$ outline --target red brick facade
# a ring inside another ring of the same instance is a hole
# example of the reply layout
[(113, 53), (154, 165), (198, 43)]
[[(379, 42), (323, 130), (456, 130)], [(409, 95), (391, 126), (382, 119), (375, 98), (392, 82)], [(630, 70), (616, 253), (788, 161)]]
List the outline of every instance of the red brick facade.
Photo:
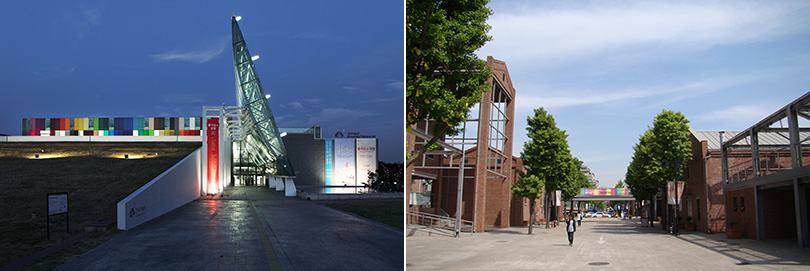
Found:
[[(682, 200), (684, 207), (679, 214), (684, 219), (688, 216), (692, 216), (697, 231), (714, 233), (726, 231), (727, 222), (735, 221), (734, 226), (742, 230), (742, 237), (755, 239), (757, 230), (755, 196), (753, 187), (724, 191), (725, 182), (722, 178), (722, 157), (719, 149), (710, 150), (706, 140), (699, 141), (693, 133), (690, 137), (692, 144), (692, 160), (687, 164), (686, 177), (686, 185)], [(762, 195), (765, 239), (796, 238), (796, 216), (793, 201), (794, 196), (792, 189), (780, 189), (762, 190)], [(751, 151), (739, 151), (727, 153), (729, 166), (740, 165), (744, 170), (736, 172), (730, 171), (729, 180), (737, 180), (746, 179), (738, 175), (752, 174)], [(759, 159), (761, 169), (765, 168), (767, 163), (772, 168), (790, 168), (790, 151), (785, 151), (776, 157)], [(802, 164), (810, 164), (810, 157), (805, 153), (802, 158)], [(692, 205), (691, 212), (687, 208), (690, 200)]]
[[(462, 220), (473, 220), (475, 232), (483, 232), (486, 226), (504, 227), (526, 225), (529, 220), (529, 204), (527, 200), (519, 198), (512, 194), (510, 187), (517, 178), (517, 171), (523, 168), (519, 157), (514, 157), (512, 152), (513, 142), (515, 89), (512, 84), (505, 62), (488, 57), (487, 66), (491, 68), (492, 76), (489, 81), (494, 90), (497, 85), (504, 95), (493, 95), (493, 89), (483, 94), (479, 106), (478, 116), (471, 116), (479, 119), (476, 145), (465, 151), (465, 166), (471, 168), (464, 171), (462, 206)], [(458, 169), (452, 168), (457, 162), (452, 164), (447, 157), (439, 155), (428, 155), (423, 162), (421, 158), (407, 168), (406, 181), (406, 193), (415, 192), (419, 187), (417, 180), (432, 179), (431, 208), (423, 208), (419, 211), (455, 216), (458, 190)], [(493, 150), (490, 141), (496, 135), (490, 135), (491, 129), (489, 120), (499, 117), (495, 110), (502, 110), (505, 119), (495, 125), (504, 133), (501, 149), (502, 153)], [(419, 145), (414, 143), (421, 140), (409, 132), (407, 136), (409, 153)], [(497, 109), (490, 105), (494, 100), (503, 104), (505, 108)], [(425, 131), (425, 124), (417, 124), (414, 128)], [(443, 168), (430, 168), (430, 166), (435, 166)]]

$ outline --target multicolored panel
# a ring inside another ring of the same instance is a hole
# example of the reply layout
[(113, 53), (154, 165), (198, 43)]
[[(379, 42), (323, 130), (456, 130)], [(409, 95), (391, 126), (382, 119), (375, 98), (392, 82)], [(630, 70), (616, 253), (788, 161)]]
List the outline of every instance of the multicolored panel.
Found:
[(141, 117), (123, 118), (38, 118), (22, 119), (22, 135), (29, 136), (36, 136), (49, 134), (53, 136), (130, 136), (135, 135), (139, 136), (146, 135), (187, 136), (199, 136), (201, 127), (200, 123), (202, 118), (196, 117), (159, 117), (155, 118)]

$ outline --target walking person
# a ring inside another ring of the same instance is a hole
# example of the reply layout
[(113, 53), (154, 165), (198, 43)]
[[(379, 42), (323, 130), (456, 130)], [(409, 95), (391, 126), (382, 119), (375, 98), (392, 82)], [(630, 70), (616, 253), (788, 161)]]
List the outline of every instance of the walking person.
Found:
[(568, 235), (569, 245), (571, 247), (573, 243), (574, 233), (576, 230), (576, 223), (573, 215), (569, 215), (567, 220), (566, 221), (567, 227), (566, 227)]
[(576, 216), (577, 222), (577, 226), (581, 226), (582, 217), (582, 213), (580, 211), (579, 214), (578, 212)]

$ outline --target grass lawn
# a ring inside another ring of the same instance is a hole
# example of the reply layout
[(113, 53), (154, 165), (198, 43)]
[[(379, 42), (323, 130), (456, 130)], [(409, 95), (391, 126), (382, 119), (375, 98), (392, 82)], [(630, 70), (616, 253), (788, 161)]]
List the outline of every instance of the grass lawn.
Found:
[(355, 201), (343, 203), (331, 203), (325, 204), (329, 207), (351, 213), (373, 220), (392, 226), (401, 230), (404, 230), (404, 204), (402, 200), (384, 201), (375, 200), (373, 201)]
[[(200, 147), (200, 143), (173, 143), (0, 143), (0, 191), (0, 241), (0, 267), (82, 234), (86, 224), (96, 221), (116, 222), (116, 203), (124, 198)], [(119, 232), (113, 228), (112, 232), (96, 235), (28, 266), (24, 269), (49, 270), (115, 236)], [(47, 215), (47, 193), (67, 192), (69, 196), (69, 212), (70, 232), (66, 232), (66, 215), (50, 216), (51, 240), (47, 239), (46, 219)], [(122, 159), (125, 153), (131, 159)], [(40, 158), (34, 158), (34, 154), (39, 154)]]

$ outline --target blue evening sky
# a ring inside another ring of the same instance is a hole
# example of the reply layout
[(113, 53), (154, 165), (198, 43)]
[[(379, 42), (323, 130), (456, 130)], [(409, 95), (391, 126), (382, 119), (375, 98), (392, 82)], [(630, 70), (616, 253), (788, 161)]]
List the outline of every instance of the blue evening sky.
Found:
[(379, 140), (379, 160), (391, 162), (403, 160), (404, 76), (403, 2), (365, 0), (361, 1), (111, 1), (4, 1), (0, 6), (0, 97), (0, 134), (21, 135), (21, 118), (60, 117), (120, 117), (201, 116), (201, 106), (235, 105), (235, 87), (231, 44), (231, 13), (241, 16), (240, 26), (251, 54), (261, 56), (255, 63), (264, 88), (271, 95), (270, 106), (280, 127), (306, 127), (322, 125), (324, 137), (333, 137), (336, 131), (357, 132), (366, 135), (376, 135)]
[(804, 94), (810, 91), (810, 1), (565, 1), (555, 2), (494, 0), (488, 5), (494, 12), (489, 21), (493, 39), (477, 53), (481, 58), (491, 56), (505, 61), (516, 89), (515, 156), (519, 155), (526, 138), (526, 118), (533, 114), (533, 108), (543, 107), (553, 115), (559, 127), (567, 132), (572, 153), (593, 170), (602, 187), (613, 187), (619, 179), (623, 179), (639, 136), (652, 124), (654, 117), (664, 109), (682, 112), (690, 121), (690, 126), (697, 131), (739, 131), (747, 128)]

